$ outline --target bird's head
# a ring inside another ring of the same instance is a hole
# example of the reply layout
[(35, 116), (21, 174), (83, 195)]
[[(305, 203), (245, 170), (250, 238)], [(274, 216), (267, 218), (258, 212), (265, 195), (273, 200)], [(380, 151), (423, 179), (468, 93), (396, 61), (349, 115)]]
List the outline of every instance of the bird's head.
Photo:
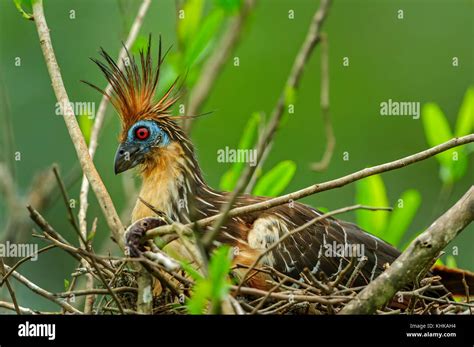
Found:
[(161, 47), (161, 38), (159, 42), (158, 62), (154, 68), (151, 56), (151, 37), (150, 35), (147, 48), (140, 52), (140, 65), (136, 62), (134, 57), (127, 50), (127, 56), (124, 60), (122, 69), (102, 48), (100, 53), (105, 61), (92, 59), (99, 67), (112, 87), (109, 91), (103, 90), (88, 82), (84, 82), (96, 89), (106, 96), (113, 105), (121, 119), (122, 131), (119, 137), (120, 143), (116, 152), (114, 169), (117, 174), (138, 166), (146, 166), (151, 163), (155, 163), (160, 156), (166, 156), (167, 152), (176, 152), (176, 148), (181, 148), (184, 141), (190, 149), (189, 141), (181, 129), (173, 119), (184, 116), (172, 116), (169, 111), (178, 98), (178, 94), (175, 90), (178, 79), (166, 90), (161, 98), (155, 100), (155, 93), (158, 86), (160, 71), (164, 58)]
[(134, 124), (126, 131), (126, 135), (124, 139), (120, 144), (115, 155), (115, 164), (114, 169), (116, 174), (123, 172), (143, 163), (157, 155), (160, 149), (165, 149), (171, 142), (170, 134), (156, 121), (152, 119), (147, 119), (145, 120), (140, 120)]

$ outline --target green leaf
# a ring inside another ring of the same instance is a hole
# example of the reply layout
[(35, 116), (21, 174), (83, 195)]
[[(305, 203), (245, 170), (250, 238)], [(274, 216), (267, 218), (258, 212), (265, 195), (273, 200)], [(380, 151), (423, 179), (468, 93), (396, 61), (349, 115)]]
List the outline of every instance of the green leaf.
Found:
[(78, 115), (79, 126), (81, 130), (87, 144), (89, 145), (92, 130), (93, 120), (92, 118), (87, 115)]
[(65, 291), (68, 291), (69, 290), (70, 282), (68, 279), (64, 279), (64, 285)]
[(209, 265), (209, 275), (211, 286), (211, 299), (213, 303), (214, 310), (217, 307), (227, 294), (229, 289), (229, 282), (228, 275), (231, 267), (232, 259), (230, 253), (230, 247), (226, 246), (222, 246), (215, 250), (210, 260)]
[[(251, 115), (246, 125), (238, 146), (238, 149), (252, 149), (258, 137), (258, 132), (259, 126), (262, 120), (262, 114), (256, 112)], [(221, 177), (220, 184), (220, 189), (226, 191), (232, 191), (234, 188), (244, 168), (245, 163), (237, 162), (232, 164), (231, 168)]]
[(14, 0), (14, 3), (18, 11), (19, 11), (23, 18), (30, 20), (33, 20), (33, 15), (29, 13), (26, 12), (23, 8), (23, 6), (27, 6), (27, 7), (31, 8), (32, 2), (31, 0)]
[(324, 215), (325, 214), (329, 212), (330, 210), (328, 208), (324, 207), (317, 207), (317, 210), (321, 211)]
[(184, 17), (178, 19), (178, 37), (182, 45), (187, 46), (191, 41), (198, 30), (200, 23), (204, 4), (204, 0), (187, 0), (184, 5), (182, 9)]
[(224, 12), (220, 9), (216, 9), (211, 12), (201, 24), (199, 29), (190, 42), (188, 47), (186, 47), (184, 58), (184, 63), (187, 69), (196, 64), (204, 57), (207, 50), (211, 45), (217, 35), (217, 31), (221, 24), (223, 20), (224, 16)]
[(180, 262), (180, 263), (182, 267), (191, 278), (193, 278), (194, 281), (198, 281), (204, 279), (204, 277), (196, 270), (189, 264), (185, 262)]
[(279, 163), (268, 172), (260, 178), (257, 182), (253, 191), (253, 194), (260, 196), (276, 196), (283, 192), (286, 188), (294, 176), (296, 169), (296, 165), (292, 160), (287, 160)]
[(187, 309), (190, 314), (202, 314), (206, 313), (205, 311), (211, 291), (211, 285), (209, 281), (200, 281), (195, 285), (193, 289), (193, 293), (191, 298), (187, 299), (186, 305)]
[(450, 170), (450, 176), (449, 176), (452, 180), (452, 182), (458, 181), (460, 179), (466, 174), (468, 166), (468, 157), (464, 148), (460, 147), (455, 148), (451, 151), (452, 159)]
[(210, 258), (208, 270), (209, 270), (209, 277), (205, 278), (198, 274), (191, 266), (186, 263), (182, 263), (183, 268), (195, 279), (196, 283), (193, 289), (192, 297), (187, 300), (186, 306), (190, 314), (201, 314), (206, 313), (206, 308), (209, 302), (211, 303), (212, 313), (220, 313), (220, 307), (222, 301), (228, 293), (230, 286), (228, 275), (231, 268), (232, 260), (230, 252), (230, 247), (224, 246), (216, 249), (213, 253)]
[(458, 137), (467, 135), (474, 131), (474, 87), (469, 87), (465, 95), (459, 111), (456, 127), (455, 135)]
[(455, 257), (452, 255), (447, 255), (446, 260), (446, 266), (454, 269), (458, 267), (457, 264)]
[(87, 237), (87, 241), (89, 241), (93, 240), (94, 236), (95, 238), (96, 233), (95, 229), (93, 232), (89, 233)]
[[(448, 121), (442, 111), (436, 103), (428, 103), (423, 105), (422, 114), (422, 121), (424, 126), (425, 134), (428, 144), (432, 147), (452, 139), (453, 137)], [(440, 172), (441, 178), (444, 183), (452, 183), (455, 179), (455, 174), (453, 171), (453, 152), (457, 149), (450, 149), (435, 156), (441, 165), (442, 167)]]
[(418, 210), (421, 202), (421, 194), (417, 191), (412, 189), (404, 192), (398, 200), (393, 212), (391, 213), (387, 228), (383, 235), (383, 239), (395, 246), (398, 246), (403, 236), (407, 230)]
[[(356, 200), (358, 204), (379, 207), (387, 207), (389, 204), (384, 183), (380, 175), (375, 175), (356, 182)], [(357, 210), (356, 213), (358, 225), (369, 232), (377, 236), (382, 237), (388, 221), (388, 211), (375, 211)]]
[(239, 11), (242, 5), (243, 1), (241, 0), (214, 0), (214, 4), (219, 7), (221, 8), (226, 12), (230, 14), (233, 14)]

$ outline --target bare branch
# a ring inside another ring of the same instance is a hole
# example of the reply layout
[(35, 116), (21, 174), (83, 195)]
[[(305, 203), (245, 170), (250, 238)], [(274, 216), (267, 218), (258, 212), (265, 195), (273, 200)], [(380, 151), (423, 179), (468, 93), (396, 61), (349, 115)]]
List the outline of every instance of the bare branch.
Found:
[(2, 275), (2, 283), (4, 282), (6, 285), (8, 291), (12, 300), (14, 307), (14, 308), (18, 315), (21, 315), (21, 311), (17, 302), (16, 296), (14, 291), (6, 275), (6, 270), (4, 262), (2, 257), (0, 257), (0, 271)]
[[(68, 312), (78, 314), (82, 314), (82, 312), (78, 310), (69, 304), (62, 300), (55, 297), (55, 295), (38, 286), (20, 274), (16, 271), (12, 271), (12, 276), (31, 290), (37, 294), (57, 304), (63, 308)], [(4, 265), (7, 270), (10, 270), (10, 267), (8, 265)]]
[(312, 164), (312, 170), (317, 171), (322, 171), (326, 170), (330, 162), (334, 152), (336, 142), (329, 110), (329, 69), (328, 46), (327, 34), (322, 34), (321, 37), (321, 95), (320, 100), (321, 110), (326, 136), (326, 148), (322, 158), (320, 161)]
[(58, 64), (56, 60), (46, 20), (44, 14), (42, 0), (37, 0), (32, 3), (34, 17), (41, 46), (56, 97), (58, 101), (70, 136), (76, 151), (80, 164), (92, 187), (106, 219), (108, 225), (116, 241), (123, 250), (124, 246), (124, 242), (122, 235), (124, 229), (108, 192), (100, 177), (93, 163), (73, 110), (70, 106), (70, 102), (63, 82)]
[(395, 294), (399, 290), (409, 283), (413, 282), (420, 272), (424, 271), (445, 247), (468, 225), (474, 220), (474, 187), (473, 185), (460, 200), (444, 214), (435, 221), (427, 230), (417, 237), (401, 255), (391, 264), (389, 268), (374, 280), (355, 297), (341, 312), (341, 314), (371, 314), (390, 300)]
[[(46, 312), (41, 312), (33, 310), (29, 308), (23, 307), (20, 306), (19, 309), (21, 313), (21, 314), (26, 315), (46, 314), (49, 314)], [(10, 310), (15, 311), (15, 307), (13, 303), (8, 302), (4, 301), (0, 301), (0, 308), (2, 308)]]

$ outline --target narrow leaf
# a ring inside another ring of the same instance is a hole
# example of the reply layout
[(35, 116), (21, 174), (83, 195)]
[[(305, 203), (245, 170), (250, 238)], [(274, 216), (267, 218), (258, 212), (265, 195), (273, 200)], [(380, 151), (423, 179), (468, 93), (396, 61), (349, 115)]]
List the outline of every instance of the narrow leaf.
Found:
[[(448, 121), (442, 111), (436, 103), (428, 103), (422, 106), (422, 120), (425, 132), (425, 134), (428, 144), (432, 147), (452, 139), (453, 137)], [(441, 177), (444, 183), (450, 183), (454, 180), (452, 171), (453, 161), (453, 153), (455, 149), (450, 149), (435, 156), (442, 166)]]
[(276, 196), (282, 193), (286, 188), (293, 178), (296, 171), (296, 165), (292, 160), (287, 160), (281, 162), (274, 167), (260, 178), (257, 182), (253, 191), (253, 195), (264, 196)]
[(202, 275), (189, 264), (186, 262), (182, 261), (180, 263), (182, 267), (188, 275), (196, 281), (204, 279)]
[(64, 285), (65, 291), (68, 291), (69, 290), (70, 282), (68, 279), (64, 279)]
[(186, 49), (184, 59), (185, 66), (189, 68), (196, 64), (204, 57), (208, 47), (210, 47), (217, 35), (217, 31), (221, 24), (224, 17), (224, 12), (220, 9), (215, 9), (207, 16), (203, 23), (201, 23), (200, 28), (189, 43), (189, 45)]
[[(384, 207), (389, 206), (384, 183), (380, 175), (375, 175), (356, 182), (356, 200), (358, 204), (380, 207)], [(373, 211), (357, 210), (356, 213), (358, 223), (362, 228), (375, 235), (383, 238), (383, 232), (387, 226), (388, 216), (388, 211)]]
[(421, 196), (417, 190), (406, 190), (401, 196), (395, 205), (394, 211), (391, 213), (387, 229), (383, 235), (383, 239), (395, 246), (398, 246), (417, 212), (421, 202)]
[(459, 111), (456, 127), (455, 135), (458, 137), (467, 135), (474, 131), (474, 87), (469, 87), (465, 95)]
[[(262, 119), (262, 115), (260, 113), (256, 112), (251, 115), (246, 125), (238, 146), (238, 149), (246, 149), (248, 150), (253, 148), (255, 143), (258, 136), (258, 130)], [(220, 188), (225, 191), (232, 191), (234, 188), (239, 178), (246, 163), (239, 162), (235, 162), (227, 172), (225, 172), (220, 181)]]
[(93, 119), (86, 115), (78, 115), (79, 126), (82, 132), (84, 137), (87, 144), (89, 144), (91, 136), (93, 121)]

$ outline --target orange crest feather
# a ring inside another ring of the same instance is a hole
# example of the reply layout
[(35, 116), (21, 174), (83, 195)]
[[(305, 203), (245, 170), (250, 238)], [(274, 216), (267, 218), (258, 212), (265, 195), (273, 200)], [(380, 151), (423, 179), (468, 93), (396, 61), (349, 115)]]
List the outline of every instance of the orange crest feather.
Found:
[(154, 69), (151, 57), (151, 36), (150, 34), (146, 51), (140, 50), (140, 68), (134, 58), (126, 47), (127, 59), (123, 59), (123, 70), (102, 47), (99, 54), (105, 59), (105, 63), (93, 58), (90, 59), (97, 64), (105, 76), (111, 87), (111, 91), (103, 90), (87, 81), (83, 81), (107, 97), (117, 111), (121, 119), (123, 132), (122, 139), (126, 136), (126, 133), (130, 127), (138, 121), (144, 119), (156, 119), (168, 117), (170, 109), (179, 97), (178, 93), (173, 93), (178, 80), (178, 77), (159, 100), (154, 100), (154, 95), (157, 88), (162, 64), (166, 55), (162, 56), (161, 36), (159, 41), (158, 64)]

